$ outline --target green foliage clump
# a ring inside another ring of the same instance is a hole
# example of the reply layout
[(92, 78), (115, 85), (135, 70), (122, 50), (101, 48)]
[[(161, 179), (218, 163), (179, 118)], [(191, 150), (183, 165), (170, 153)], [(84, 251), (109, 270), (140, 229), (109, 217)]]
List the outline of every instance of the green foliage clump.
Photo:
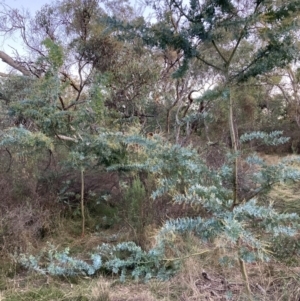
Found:
[(107, 197), (104, 197), (99, 200), (99, 198), (95, 200), (93, 199), (89, 199), (87, 203), (88, 214), (87, 225), (90, 229), (95, 229), (97, 230), (110, 228), (117, 224), (120, 220), (120, 215), (118, 206), (112, 206), (104, 199)]
[(146, 221), (146, 193), (145, 188), (143, 184), (139, 178), (135, 178), (132, 183), (132, 184), (125, 193), (124, 197), (125, 201), (126, 211), (127, 218), (129, 223), (134, 230), (136, 238), (135, 237), (137, 244), (142, 244), (143, 241), (144, 229)]
[(299, 238), (298, 236), (292, 237), (285, 235), (278, 235), (280, 236), (273, 237), (272, 240), (272, 245), (271, 250), (276, 258), (285, 263), (289, 265), (291, 265), (295, 264), (294, 259), (298, 256), (300, 255), (300, 243)]
[(41, 43), (47, 48), (48, 52), (48, 59), (54, 68), (56, 69), (62, 66), (64, 61), (63, 48), (63, 47), (58, 45), (51, 40), (50, 38), (47, 38)]
[(40, 132), (32, 132), (22, 127), (18, 128), (10, 128), (5, 131), (0, 131), (0, 135), (1, 139), (0, 146), (4, 147), (8, 146), (13, 147), (17, 149), (21, 149), (21, 153), (30, 153), (40, 151), (46, 149), (53, 150), (54, 146), (53, 144), (53, 140)]

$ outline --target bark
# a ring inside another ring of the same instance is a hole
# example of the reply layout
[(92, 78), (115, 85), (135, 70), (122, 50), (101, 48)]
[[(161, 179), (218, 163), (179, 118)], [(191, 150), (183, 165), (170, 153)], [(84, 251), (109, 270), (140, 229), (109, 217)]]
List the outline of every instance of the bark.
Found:
[(0, 58), (2, 61), (10, 66), (15, 69), (22, 73), (23, 75), (27, 76), (31, 76), (31, 73), (23, 66), (19, 63), (15, 61), (14, 60), (14, 59), (4, 52), (2, 51), (0, 51)]
[(0, 77), (9, 77), (11, 75), (1, 72), (0, 73)]

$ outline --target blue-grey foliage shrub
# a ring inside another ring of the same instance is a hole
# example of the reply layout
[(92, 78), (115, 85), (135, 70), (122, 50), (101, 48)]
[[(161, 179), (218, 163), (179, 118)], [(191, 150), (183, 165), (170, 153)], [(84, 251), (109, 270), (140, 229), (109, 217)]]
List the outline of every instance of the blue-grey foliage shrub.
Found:
[[(173, 275), (179, 266), (179, 262), (166, 259), (166, 252), (170, 234), (180, 235), (189, 232), (194, 233), (200, 240), (213, 242), (217, 238), (222, 238), (229, 250), (228, 254), (233, 254), (233, 260), (241, 259), (245, 262), (251, 262), (259, 260), (268, 260), (270, 256), (268, 244), (272, 243), (273, 237), (291, 236), (295, 235), (299, 229), (299, 216), (295, 214), (278, 213), (273, 207), (271, 203), (261, 204), (253, 197), (243, 199), (237, 204), (233, 204), (232, 195), (232, 187), (227, 183), (232, 183), (233, 172), (230, 164), (233, 157), (240, 156), (240, 153), (229, 156), (228, 163), (217, 170), (210, 169), (201, 159), (195, 150), (167, 143), (158, 136), (150, 140), (139, 137), (122, 137), (122, 144), (139, 144), (146, 155), (142, 157), (144, 161), (139, 161), (139, 156), (132, 163), (116, 165), (108, 169), (146, 171), (153, 174), (157, 180), (157, 187), (152, 193), (152, 198), (155, 199), (165, 194), (171, 195), (175, 203), (182, 203), (200, 207), (206, 212), (205, 216), (181, 218), (167, 221), (157, 236), (156, 246), (147, 252), (132, 242), (127, 242), (116, 245), (101, 245), (92, 255), (89, 263), (70, 257), (67, 250), (61, 253), (52, 251), (48, 252), (49, 265), (42, 266), (39, 257), (22, 256), (20, 262), (26, 266), (40, 272), (56, 275), (68, 275), (85, 273), (91, 275), (102, 269), (120, 275), (123, 281), (128, 274), (136, 279), (143, 278), (147, 280), (153, 277), (165, 279)], [(266, 194), (275, 183), (300, 180), (300, 171), (292, 166), (300, 158), (285, 159), (277, 164), (268, 164), (256, 154), (245, 159), (247, 163), (256, 167), (249, 176), (252, 184), (248, 189), (253, 195)], [(270, 144), (277, 144), (284, 143), (286, 139), (280, 138), (277, 132), (269, 134), (259, 132), (242, 136), (241, 143), (254, 139), (261, 139)], [(229, 261), (224, 256), (220, 261)]]

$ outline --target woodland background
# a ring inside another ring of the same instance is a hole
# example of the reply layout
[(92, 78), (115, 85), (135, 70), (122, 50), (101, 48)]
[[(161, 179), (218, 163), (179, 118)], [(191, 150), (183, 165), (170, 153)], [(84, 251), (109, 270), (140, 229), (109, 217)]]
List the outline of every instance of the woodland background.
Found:
[(300, 1), (260, 0), (209, 0), (205, 1), (155, 0), (132, 5), (129, 1), (99, 0), (61, 0), (44, 5), (33, 17), (26, 11), (11, 8), (4, 2), (0, 3), (0, 31), (4, 38), (17, 35), (22, 52), (15, 50), (12, 56), (0, 50), (0, 57), (7, 66), (7, 71), (0, 72), (0, 287), (3, 300), (263, 300), (299, 300), (299, 246), (300, 112), (299, 23)]

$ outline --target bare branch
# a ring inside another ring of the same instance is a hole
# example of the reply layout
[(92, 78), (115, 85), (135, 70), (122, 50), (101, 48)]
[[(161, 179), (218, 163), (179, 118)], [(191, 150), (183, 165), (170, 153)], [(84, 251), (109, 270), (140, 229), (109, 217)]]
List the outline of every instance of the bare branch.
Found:
[(3, 77), (10, 77), (10, 74), (5, 74), (7, 73), (0, 72), (0, 76)]
[(196, 58), (201, 61), (205, 64), (215, 69), (223, 72), (224, 70), (221, 68), (207, 61), (200, 56), (198, 55), (196, 55)]
[(72, 103), (66, 107), (65, 108), (64, 110), (67, 110), (74, 106), (81, 104), (86, 103), (86, 100), (82, 100), (84, 101), (76, 101)]
[(5, 147), (5, 151), (9, 154), (10, 161), (9, 159), (9, 165), (6, 171), (7, 172), (9, 172), (12, 164), (12, 155), (10, 151), (6, 148)]
[(78, 92), (81, 90), (76, 86), (76, 85), (74, 81), (73, 82), (72, 78), (64, 71), (59, 72), (64, 76), (64, 80), (62, 81), (67, 81), (67, 80), (69, 81), (71, 86)]
[(27, 76), (31, 76), (31, 73), (23, 66), (17, 62), (11, 57), (9, 55), (2, 51), (0, 51), (0, 58), (2, 61), (10, 66), (15, 69), (22, 73), (23, 75)]
[(287, 95), (285, 91), (280, 84), (275, 84), (276, 87), (279, 88), (282, 93), (282, 94), (284, 97), (287, 103), (290, 103), (290, 99)]
[(214, 47), (222, 59), (225, 63), (227, 66), (228, 62), (219, 49), (216, 44), (214, 40), (212, 40), (212, 43)]

